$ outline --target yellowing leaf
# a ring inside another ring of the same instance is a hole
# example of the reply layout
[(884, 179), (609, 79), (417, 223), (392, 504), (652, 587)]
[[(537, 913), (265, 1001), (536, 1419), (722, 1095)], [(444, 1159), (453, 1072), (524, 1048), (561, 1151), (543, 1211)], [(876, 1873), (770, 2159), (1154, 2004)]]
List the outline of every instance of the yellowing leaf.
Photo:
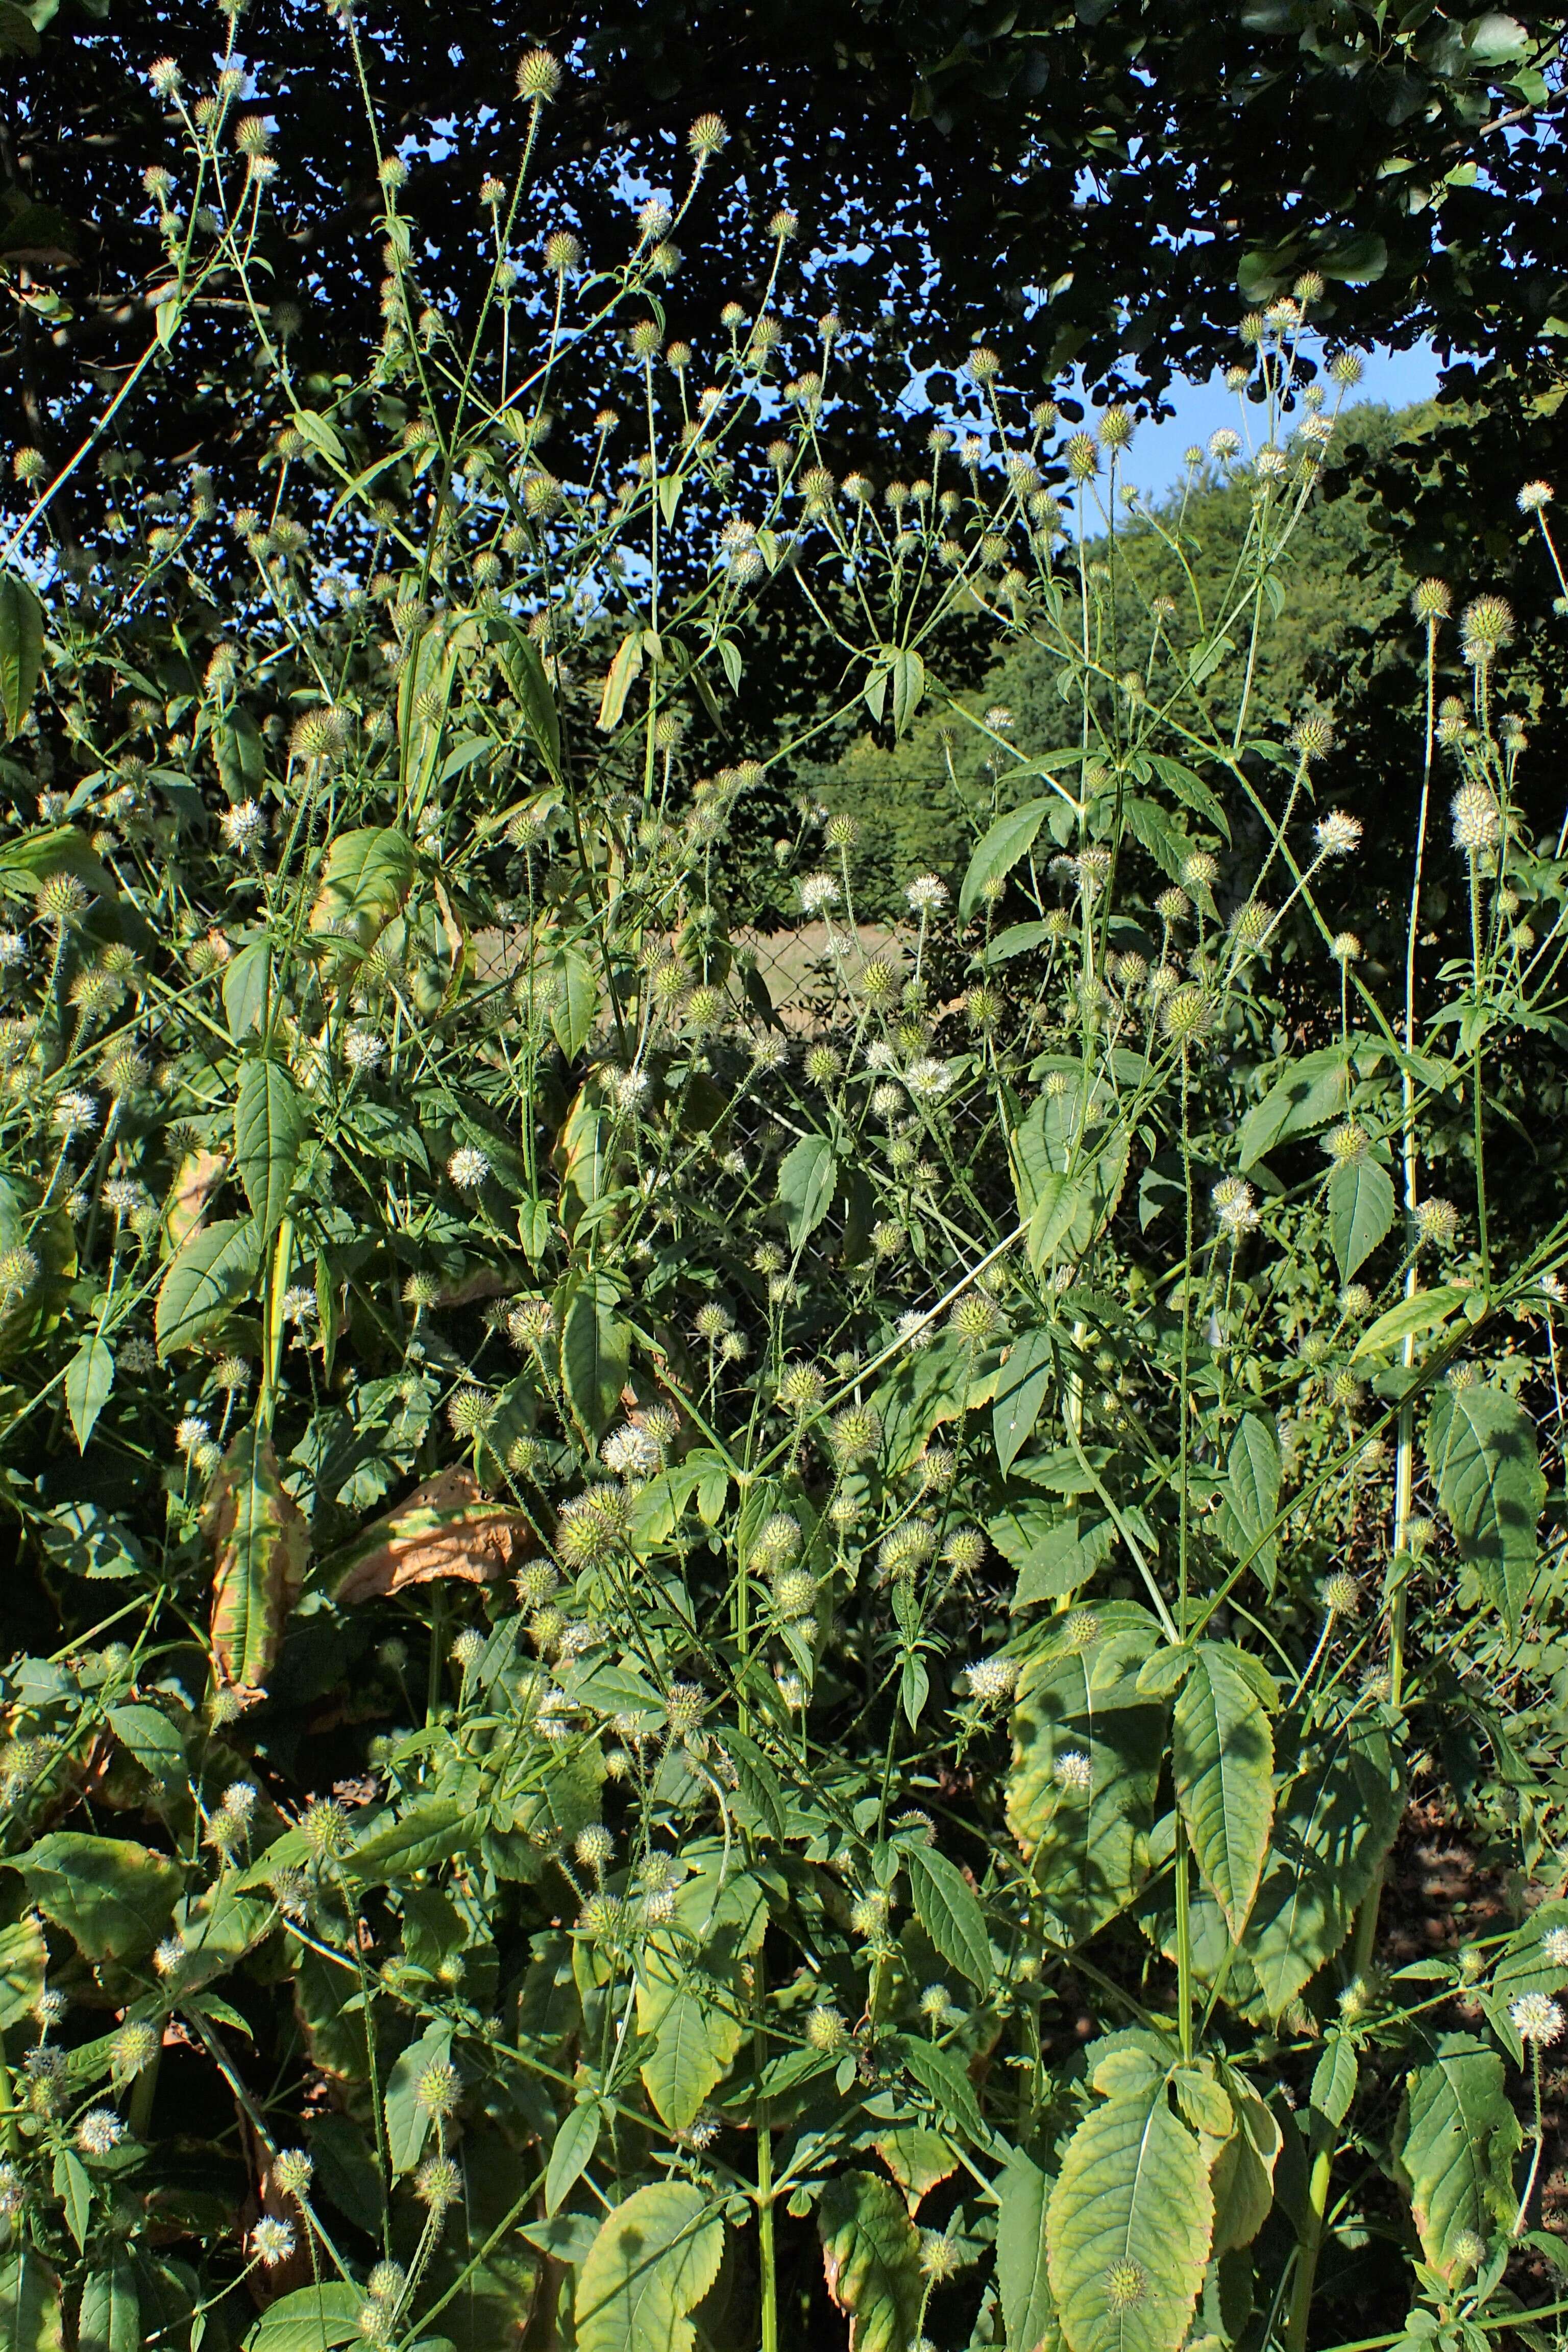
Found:
[(216, 1551), (210, 1633), (219, 1685), (248, 1702), (265, 1695), (266, 1679), (278, 1655), (285, 1622), (300, 1588), (310, 1536), (303, 1515), (281, 1484), (270, 1435), (251, 1422), (236, 1435), (216, 1475), (204, 1509), (203, 1528)]
[(1172, 2111), (1166, 2075), (1154, 2069), (1137, 2087), (1127, 2085), (1083, 2118), (1070, 2139), (1047, 2207), (1047, 2272), (1068, 2352), (1178, 2352), (1191, 2322), (1211, 2247), (1213, 2210), (1207, 2168), (1195, 2136)]

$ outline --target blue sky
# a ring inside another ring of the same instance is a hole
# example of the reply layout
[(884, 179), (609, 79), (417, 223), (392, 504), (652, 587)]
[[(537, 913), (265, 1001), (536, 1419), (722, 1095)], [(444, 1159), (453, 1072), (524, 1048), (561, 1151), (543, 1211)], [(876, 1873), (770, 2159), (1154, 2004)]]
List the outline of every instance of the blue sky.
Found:
[[(1217, 371), (1205, 382), (1183, 383), (1172, 388), (1176, 415), (1157, 425), (1145, 422), (1140, 425), (1123, 473), (1147, 493), (1154, 495), (1173, 486), (1183, 474), (1184, 451), (1194, 443), (1205, 443), (1215, 427), (1238, 424), (1237, 396), (1226, 392)], [(1353, 397), (1397, 407), (1434, 395), (1441, 369), (1434, 352), (1424, 345), (1407, 352), (1373, 351), (1365, 355), (1365, 374)]]

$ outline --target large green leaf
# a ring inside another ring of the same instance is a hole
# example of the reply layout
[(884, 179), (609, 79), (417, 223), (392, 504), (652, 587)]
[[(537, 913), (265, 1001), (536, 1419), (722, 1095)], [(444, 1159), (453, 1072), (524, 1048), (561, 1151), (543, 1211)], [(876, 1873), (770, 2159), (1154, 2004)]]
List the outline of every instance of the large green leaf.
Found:
[(1335, 1165), (1328, 1180), (1327, 1200), (1330, 1234), (1342, 1281), (1348, 1281), (1387, 1234), (1394, 1219), (1395, 1204), (1394, 1186), (1387, 1170), (1373, 1157), (1364, 1155)]
[(14, 2241), (10, 2249), (0, 2257), (0, 2352), (61, 2352), (64, 2337), (60, 2283), (55, 2271), (34, 2246)]
[(618, 1315), (619, 1298), (611, 1282), (603, 1275), (590, 1273), (563, 1286), (565, 1296), (561, 1319), (561, 1353), (563, 1378), (569, 1401), (583, 1429), (595, 1436), (603, 1433), (619, 1409), (630, 1365), (631, 1331)]
[(570, 2109), (555, 2136), (543, 2184), (546, 2215), (554, 2215), (593, 2159), (601, 2132), (604, 2113), (597, 2100), (590, 2100)]
[(431, 2126), (431, 2108), (419, 2095), (420, 2078), (429, 2067), (449, 2063), (452, 2030), (449, 2023), (439, 2019), (426, 2026), (424, 2032), (401, 2053), (387, 2078), (384, 2106), (388, 2158), (395, 2176), (412, 2172), (420, 2161)]
[(1278, 1538), (1269, 1532), (1278, 1511), (1281, 1475), (1280, 1456), (1273, 1419), (1251, 1411), (1243, 1414), (1232, 1437), (1227, 1454), (1216, 1532), (1235, 1559), (1247, 1560), (1268, 1590), (1272, 1592), (1278, 1561)]
[(1158, 1639), (1158, 1629), (1141, 1612), (1096, 1612), (1102, 1630), (1082, 1647), (1038, 1652), (1027, 1661), (1019, 1684), (1014, 1719), (1014, 1762), (1007, 1790), (1007, 1820), (1026, 1858), (1053, 1941), (1072, 1945), (1107, 1923), (1131, 1902), (1148, 1873), (1148, 1834), (1163, 1748), (1164, 1707), (1139, 1693), (1137, 1673)]
[(1538, 1523), (1547, 1497), (1532, 1423), (1516, 1401), (1501, 1390), (1475, 1383), (1439, 1391), (1426, 1429), (1426, 1454), (1441, 1506), (1452, 1524), (1461, 1559), (1476, 1568), (1489, 1596), (1510, 1629), (1516, 1626), (1530, 1592), (1536, 1568)]
[(660, 2116), (672, 2130), (683, 2130), (734, 2063), (746, 2032), (742, 1967), (760, 1945), (768, 1917), (763, 1892), (756, 1880), (744, 1873), (723, 1877), (721, 1857), (686, 1878), (676, 1893), (674, 1920), (645, 1938), (638, 1972), (637, 2000), (637, 2029), (651, 2047), (641, 2064), (642, 2080)]
[(261, 1239), (253, 1219), (220, 1221), (197, 1232), (168, 1264), (159, 1293), (155, 1311), (155, 1337), (162, 1356), (192, 1344), (205, 1332), (221, 1323), (251, 1289), (259, 1264)]
[(849, 2352), (913, 2352), (919, 2330), (922, 2290), (918, 2235), (900, 2195), (885, 2178), (853, 2169), (832, 2179), (822, 2192), (817, 2211), (827, 2287), (834, 2301), (849, 2317)]
[(687, 2315), (713, 2285), (722, 2258), (724, 2230), (721, 2216), (693, 2184), (665, 2180), (638, 2189), (607, 2215), (578, 2274), (574, 2308), (577, 2352), (691, 2352), (696, 2335)]
[(827, 1213), (837, 1181), (837, 1161), (828, 1140), (818, 1135), (806, 1135), (796, 1142), (779, 1166), (776, 1198), (785, 1213), (791, 1247), (798, 1251)]
[(1245, 1171), (1279, 1144), (1343, 1115), (1349, 1101), (1350, 1064), (1344, 1048), (1336, 1046), (1315, 1051), (1289, 1064), (1260, 1101), (1244, 1117), (1238, 1135), (1238, 1160)]
[(103, 1338), (91, 1334), (81, 1342), (67, 1369), (65, 1383), (68, 1410), (79, 1451), (84, 1452), (98, 1418), (112, 1390), (115, 1373), (115, 1360), (112, 1349)]
[(237, 1433), (209, 1489), (203, 1514), (203, 1529), (215, 1549), (210, 1626), (214, 1657), (221, 1683), (247, 1700), (261, 1695), (280, 1646), (284, 1625), (301, 1588), (310, 1532), (302, 1513), (282, 1484), (270, 1434), (254, 1421)]
[(132, 1965), (144, 1958), (167, 1932), (172, 1910), (182, 1888), (181, 1874), (174, 1863), (136, 1843), (72, 1832), (56, 1832), (40, 1838), (16, 1860), (31, 1902), (54, 1924), (70, 1935), (89, 1960)]
[(397, 914), (411, 886), (415, 869), (414, 848), (406, 835), (395, 827), (372, 826), (354, 829), (340, 836), (332, 843), (310, 919), (312, 929), (352, 939), (361, 947), (368, 947), (380, 929)]
[(16, 737), (28, 715), (44, 665), (44, 615), (41, 603), (30, 583), (14, 572), (0, 572), (0, 711), (8, 739)]
[(1022, 1332), (1011, 1347), (1002, 1371), (993, 1412), (993, 1433), (999, 1470), (1005, 1477), (1036, 1427), (1056, 1360), (1053, 1336), (1045, 1328), (1032, 1328)]
[(270, 1058), (252, 1058), (241, 1065), (234, 1114), (236, 1166), (253, 1213), (258, 1244), (264, 1244), (282, 1219), (297, 1169), (300, 1145), (308, 1126), (304, 1104), (286, 1069)]
[(1047, 2175), (1021, 2151), (1016, 2151), (994, 2184), (997, 2192), (996, 2281), (1008, 2352), (1054, 2352), (1060, 2336), (1047, 2272), (1046, 2212), (1050, 2182)]
[(128, 2252), (121, 2250), (89, 2272), (82, 2289), (78, 2326), (78, 2352), (142, 2352), (142, 2336), (140, 2304), (134, 2266)]
[[(1257, 1979), (1261, 2007), (1276, 2017), (1343, 1943), (1362, 1898), (1393, 1841), (1404, 1804), (1400, 1779), (1384, 1730), (1374, 1722), (1354, 1717), (1313, 1731), (1295, 1754), (1292, 1776), (1277, 1799), (1270, 1853), (1241, 1944), (1241, 1956)], [(1236, 1999), (1245, 1979), (1238, 1978), (1226, 1995)]]
[(972, 856), (959, 896), (959, 915), (965, 921), (1029, 851), (1052, 804), (1055, 795), (1035, 799), (996, 819), (983, 837)]
[(1489, 2044), (1461, 2032), (1438, 2036), (1431, 2060), (1408, 2074), (1394, 2148), (1396, 2173), (1408, 2195), (1426, 2261), (1447, 2283), (1474, 2265), (1461, 2261), (1457, 2243), (1465, 2235), (1494, 2236), (1500, 2221), (1512, 2222), (1511, 2168), (1521, 2140), (1520, 2125), (1506, 2095), (1503, 2061)]
[(331, 2280), (296, 2290), (273, 2303), (245, 2337), (245, 2352), (336, 2352), (336, 2348), (363, 2339), (359, 2318), (364, 2301), (363, 2291), (343, 2281)]
[(551, 980), (550, 1019), (553, 1034), (568, 1061), (575, 1059), (592, 1034), (598, 1009), (598, 977), (592, 959), (582, 948), (568, 944), (556, 953), (550, 967)]
[(1175, 1793), (1200, 1874), (1219, 1904), (1234, 1936), (1240, 1935), (1260, 1880), (1274, 1812), (1272, 1736), (1256, 1668), (1228, 1643), (1199, 1643), (1177, 1693), (1173, 1716), (1172, 1764)]
[(919, 1920), (940, 1954), (983, 1991), (988, 1988), (992, 1971), (989, 1938), (983, 1912), (973, 1890), (959, 1870), (942, 1854), (923, 1846), (913, 1846), (904, 1855), (913, 1903)]
[(1083, 2118), (1069, 2141), (1048, 2200), (1047, 2231), (1048, 2273), (1068, 2352), (1178, 2352), (1193, 2316), (1210, 2249), (1213, 2212), (1207, 2166), (1196, 2137), (1171, 2108), (1167, 2076), (1150, 2061), (1142, 2074), (1118, 2075), (1115, 2094)]
[(528, 732), (553, 782), (562, 782), (561, 732), (559, 716), (539, 649), (521, 626), (505, 615), (492, 616), (492, 625), (501, 625), (505, 633), (500, 654), (502, 669), (520, 708)]

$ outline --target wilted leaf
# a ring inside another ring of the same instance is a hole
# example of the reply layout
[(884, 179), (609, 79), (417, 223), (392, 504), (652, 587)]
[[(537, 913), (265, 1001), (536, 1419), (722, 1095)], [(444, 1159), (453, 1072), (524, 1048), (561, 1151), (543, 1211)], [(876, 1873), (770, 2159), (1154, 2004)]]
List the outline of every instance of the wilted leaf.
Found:
[(515, 1556), (532, 1546), (532, 1531), (521, 1512), (487, 1497), (470, 1468), (456, 1465), (419, 1486), (389, 1513), (368, 1526), (339, 1559), (346, 1559), (334, 1597), (342, 1604), (393, 1595), (409, 1587), (446, 1577), (481, 1584), (497, 1580), (510, 1570)]
[(310, 1534), (302, 1512), (281, 1485), (271, 1436), (253, 1422), (238, 1431), (215, 1476), (203, 1512), (203, 1529), (216, 1552), (210, 1631), (218, 1682), (247, 1702), (265, 1695), (266, 1679), (278, 1654), (285, 1622), (300, 1590)]

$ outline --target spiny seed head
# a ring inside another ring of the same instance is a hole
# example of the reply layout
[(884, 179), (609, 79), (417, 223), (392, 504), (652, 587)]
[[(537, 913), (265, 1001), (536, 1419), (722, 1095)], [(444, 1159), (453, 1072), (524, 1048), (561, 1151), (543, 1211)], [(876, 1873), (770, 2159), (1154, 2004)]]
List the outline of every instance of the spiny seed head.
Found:
[(426, 2114), (437, 2118), (447, 2118), (455, 2112), (460, 2097), (460, 2081), (456, 2069), (447, 2061), (433, 2060), (422, 2068), (416, 2078), (415, 2095), (417, 2104)]
[(1342, 1313), (1347, 1319), (1361, 1320), (1370, 1312), (1373, 1303), (1373, 1294), (1364, 1284), (1352, 1282), (1342, 1294), (1341, 1302)]
[(461, 2174), (456, 2162), (448, 2157), (437, 2157), (426, 2159), (420, 2167), (415, 2176), (416, 2195), (433, 2213), (439, 2214), (457, 2202), (462, 2194)]
[(961, 2249), (952, 2238), (944, 2231), (926, 2229), (920, 2233), (919, 2265), (922, 2275), (936, 2284), (944, 2283), (956, 2275), (963, 2260)]
[(545, 104), (557, 95), (562, 80), (562, 68), (553, 55), (543, 47), (536, 47), (523, 56), (516, 69), (516, 89), (520, 98), (536, 104)]
[(1364, 1157), (1368, 1147), (1366, 1130), (1352, 1118), (1337, 1123), (1328, 1133), (1325, 1141), (1329, 1155), (1337, 1163), (1343, 1164), (1355, 1161)]
[(1100, 448), (1092, 434), (1079, 430), (1069, 436), (1063, 452), (1069, 477), (1075, 483), (1084, 483), (1093, 478), (1099, 471)]
[(1514, 632), (1514, 615), (1507, 600), (1497, 594), (1486, 594), (1473, 600), (1465, 609), (1461, 621), (1461, 641), (1465, 660), (1479, 670), (1488, 668), (1499, 652), (1511, 641)]
[(1211, 889), (1219, 878), (1219, 865), (1214, 855), (1205, 851), (1196, 851), (1184, 859), (1182, 870), (1182, 880), (1189, 890)]
[(811, 1412), (819, 1407), (826, 1392), (826, 1378), (817, 1367), (807, 1362), (795, 1362), (786, 1366), (780, 1379), (778, 1394), (781, 1402), (790, 1411), (802, 1415)]
[(1135, 428), (1135, 421), (1131, 411), (1119, 404), (1107, 408), (1100, 421), (1099, 436), (1101, 447), (1116, 452), (1123, 451), (1131, 445)]
[(835, 1458), (842, 1464), (849, 1464), (874, 1453), (881, 1442), (881, 1424), (879, 1415), (869, 1404), (855, 1403), (847, 1406), (836, 1415), (829, 1428), (828, 1443)]
[(1455, 846), (1469, 856), (1480, 856), (1497, 847), (1501, 833), (1500, 809), (1489, 787), (1478, 780), (1463, 784), (1450, 801), (1452, 833)]
[(700, 1685), (678, 1681), (671, 1687), (667, 1705), (667, 1717), (671, 1734), (675, 1738), (689, 1738), (700, 1728), (705, 1706), (705, 1696)]
[(692, 123), (687, 138), (687, 145), (691, 154), (700, 162), (705, 162), (720, 152), (728, 142), (729, 137), (727, 127), (721, 116), (715, 112), (705, 112)]
[(1412, 593), (1411, 608), (1415, 618), (1424, 625), (1435, 624), (1449, 617), (1452, 610), (1452, 593), (1447, 583), (1435, 576), (1421, 580)]
[(997, 1328), (1001, 1319), (994, 1303), (982, 1293), (974, 1292), (956, 1301), (949, 1316), (949, 1328), (957, 1338), (969, 1346), (981, 1346), (990, 1339)]
[(983, 1705), (999, 1705), (1010, 1696), (1016, 1680), (1016, 1662), (1005, 1657), (997, 1656), (973, 1661), (965, 1671), (971, 1696)]
[(808, 2012), (805, 2025), (805, 2037), (808, 2047), (823, 2054), (831, 2054), (843, 2050), (849, 2041), (848, 2028), (841, 2012), (832, 2005), (819, 2004)]
[(1363, 944), (1358, 935), (1347, 930), (1335, 934), (1331, 943), (1330, 952), (1333, 961), (1346, 967), (1361, 959)]
[(116, 2077), (122, 2081), (132, 2079), (151, 2064), (160, 2047), (160, 2037), (155, 2028), (145, 2021), (132, 2020), (122, 2024), (113, 2035), (110, 2047), (111, 2068)]
[(296, 2147), (279, 2152), (272, 2165), (272, 2179), (280, 2194), (301, 2200), (308, 2195), (313, 2172), (313, 2160), (304, 2149)]
[(1423, 1242), (1444, 1247), (1450, 1246), (1457, 1237), (1459, 1222), (1458, 1209), (1452, 1202), (1438, 1197), (1419, 1202), (1415, 1211), (1415, 1223)]
[(1362, 1596), (1359, 1582), (1348, 1570), (1338, 1570), (1327, 1577), (1321, 1587), (1321, 1596), (1325, 1612), (1331, 1617), (1355, 1618), (1359, 1614)]
[(1518, 494), (1517, 502), (1519, 510), (1526, 515), (1538, 514), (1554, 499), (1553, 485), (1543, 479), (1534, 479), (1523, 485)]
[(784, 1571), (779, 1578), (775, 1587), (775, 1599), (780, 1616), (790, 1622), (809, 1618), (815, 1611), (817, 1590), (816, 1579), (805, 1569), (793, 1568)]
[(1142, 2305), (1147, 2291), (1147, 2274), (1141, 2263), (1127, 2255), (1113, 2260), (1105, 2272), (1105, 2296), (1108, 2308), (1112, 2314), (1120, 2315)]
[(577, 237), (568, 231), (556, 231), (548, 237), (543, 247), (543, 257), (547, 268), (555, 277), (563, 278), (572, 274), (580, 267), (583, 257), (583, 248)]
[(1363, 832), (1362, 822), (1342, 810), (1333, 810), (1321, 819), (1315, 829), (1315, 836), (1320, 850), (1324, 856), (1336, 857), (1351, 855), (1359, 845)]
[(578, 1832), (574, 1848), (577, 1860), (586, 1867), (601, 1872), (606, 1865), (614, 1853), (614, 1837), (603, 1823), (591, 1823)]
[(1174, 1043), (1184, 1045), (1202, 1038), (1212, 1025), (1215, 1013), (1214, 1001), (1208, 990), (1197, 983), (1184, 983), (1164, 1000), (1161, 1014), (1161, 1025), (1165, 1034)]

